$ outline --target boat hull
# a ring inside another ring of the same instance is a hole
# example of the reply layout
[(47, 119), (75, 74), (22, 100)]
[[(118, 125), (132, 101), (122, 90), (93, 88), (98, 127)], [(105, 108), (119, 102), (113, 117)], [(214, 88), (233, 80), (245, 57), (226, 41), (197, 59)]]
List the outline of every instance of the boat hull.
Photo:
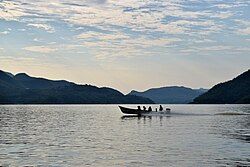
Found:
[(127, 108), (120, 106), (119, 107), (122, 113), (126, 114), (141, 115), (147, 113), (149, 113), (149, 111), (140, 110), (136, 109)]

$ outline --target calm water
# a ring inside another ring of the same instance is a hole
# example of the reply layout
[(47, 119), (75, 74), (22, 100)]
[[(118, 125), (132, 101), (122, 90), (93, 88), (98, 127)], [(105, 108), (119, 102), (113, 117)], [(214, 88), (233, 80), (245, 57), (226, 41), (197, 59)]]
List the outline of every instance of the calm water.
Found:
[(250, 166), (250, 115), (213, 115), (217, 113), (250, 113), (250, 105), (168, 105), (174, 114), (170, 117), (121, 117), (123, 116), (116, 105), (102, 106), (103, 105), (90, 106), (92, 105), (70, 106), (0, 106), (0, 166), (113, 166), (211, 166)]

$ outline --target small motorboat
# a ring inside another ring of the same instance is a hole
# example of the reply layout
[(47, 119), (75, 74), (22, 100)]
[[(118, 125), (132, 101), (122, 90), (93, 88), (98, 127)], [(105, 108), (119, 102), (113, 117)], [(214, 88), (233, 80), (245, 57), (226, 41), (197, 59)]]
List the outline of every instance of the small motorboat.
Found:
[(149, 113), (150, 111), (145, 110), (133, 109), (120, 106), (119, 107), (122, 113), (127, 114), (141, 115), (141, 114), (145, 113)]
[(170, 109), (168, 108), (167, 107), (166, 111), (157, 111), (159, 112), (155, 111), (142, 110), (138, 109), (133, 109), (120, 106), (119, 107), (122, 113), (127, 114), (131, 114), (141, 116), (146, 115), (144, 116), (149, 115), (169, 115), (170, 113)]

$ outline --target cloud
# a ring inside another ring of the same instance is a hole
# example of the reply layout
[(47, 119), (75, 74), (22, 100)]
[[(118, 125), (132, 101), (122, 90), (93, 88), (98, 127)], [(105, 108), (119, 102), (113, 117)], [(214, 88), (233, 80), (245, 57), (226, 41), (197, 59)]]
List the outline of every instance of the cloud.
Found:
[(241, 19), (242, 20), (239, 19), (235, 19), (237, 20), (233, 20), (238, 24), (239, 24), (241, 28), (237, 28), (236, 31), (237, 34), (242, 35), (250, 35), (250, 21)]
[(244, 35), (250, 35), (250, 27), (247, 28), (241, 29), (238, 30), (238, 32), (239, 34)]
[[(135, 31), (146, 31), (153, 32), (160, 31), (167, 34), (180, 34), (185, 33), (188, 31), (196, 31), (198, 30), (188, 27), (183, 27), (178, 25), (171, 21), (169, 22), (164, 22), (165, 17), (174, 17), (178, 19), (195, 19), (200, 21), (198, 22), (206, 22), (204, 18), (216, 18), (225, 19), (235, 14), (229, 11), (223, 11), (215, 13), (213, 11), (203, 10), (195, 11), (186, 9), (182, 1), (179, 0), (175, 1), (156, 1), (152, 0), (142, 1), (131, 1), (133, 0), (121, 1), (111, 0), (107, 2), (106, 0), (88, 0), (80, 1), (76, 0), (70, 1), (66, 0), (62, 2), (60, 1), (55, 1), (49, 4), (43, 1), (34, 2), (33, 0), (21, 0), (17, 2), (10, 3), (12, 7), (5, 7), (7, 11), (21, 11), (22, 14), (18, 15), (13, 15), (13, 20), (25, 16), (29, 16), (33, 15), (34, 22), (41, 18), (48, 17), (66, 22), (70, 24), (81, 26), (91, 26), (106, 30), (109, 29), (115, 29), (114, 26), (125, 27)], [(29, 25), (46, 30), (53, 31), (52, 27), (45, 24), (37, 23), (29, 23)], [(8, 6), (9, 2), (7, 1), (2, 1), (3, 6)], [(92, 3), (99, 4), (106, 4), (104, 5), (98, 6), (88, 5)], [(216, 20), (209, 20), (214, 22)], [(223, 4), (219, 5), (223, 7)]]
[(214, 7), (216, 7), (223, 10), (227, 10), (233, 8), (242, 7), (247, 6), (247, 2), (243, 2), (237, 1), (238, 2), (234, 1), (236, 2), (230, 1), (232, 2), (228, 1), (230, 2), (221, 3), (220, 1), (220, 3), (213, 6)]
[[(82, 46), (83, 45), (71, 44), (56, 44), (55, 42), (51, 42), (46, 45), (40, 45), (28, 46), (21, 49), (32, 52), (43, 53), (50, 53), (58, 51), (66, 51), (75, 50), (77, 48)], [(39, 39), (36, 39), (36, 41), (41, 42)]]
[(212, 16), (211, 17), (223, 19), (226, 19), (233, 16), (235, 14), (231, 12), (218, 12), (220, 13), (216, 13)]
[(108, 34), (97, 32), (90, 31), (92, 32), (88, 32), (82, 33), (76, 36), (77, 39), (96, 39), (104, 41), (109, 40), (118, 40), (127, 39), (130, 37), (126, 35), (121, 33), (112, 33)]
[(26, 31), (26, 29), (17, 29), (17, 30), (22, 32)]
[(96, 59), (99, 60), (111, 61), (118, 58), (129, 58), (141, 56), (143, 57), (146, 56), (158, 55), (160, 54), (158, 50), (155, 48), (160, 48), (164, 50), (166, 50), (167, 47), (171, 47), (174, 43), (181, 42), (182, 40), (178, 38), (154, 38), (138, 37), (128, 36), (123, 34), (119, 32), (108, 34), (97, 32), (85, 32), (74, 37), (77, 39), (81, 41), (82, 42), (82, 46), (90, 49), (93, 50), (93, 54)]
[(224, 53), (231, 54), (247, 52), (250, 52), (250, 48), (241, 46), (239, 47), (232, 46), (226, 45), (217, 45), (215, 46), (208, 46), (198, 47), (192, 46), (194, 47), (190, 47), (187, 49), (183, 49), (179, 51), (182, 53), (192, 53), (205, 54), (203, 53), (207, 54), (211, 52), (220, 52), (226, 54)]
[(6, 35), (10, 33), (9, 31), (2, 31), (1, 33), (0, 31), (0, 35), (3, 34), (1, 35)]
[(34, 28), (36, 28), (45, 30), (50, 33), (53, 33), (55, 31), (54, 28), (49, 25), (45, 24), (30, 23), (26, 26), (36, 27)]
[[(51, 33), (54, 32), (59, 36), (63, 35), (63, 42), (67, 42), (73, 45), (80, 45), (99, 58), (121, 56), (130, 57), (140, 55), (140, 56), (147, 55), (159, 54), (160, 51), (163, 54), (168, 53), (171, 47), (179, 48), (192, 47), (192, 45), (206, 45), (210, 46), (218, 41), (227, 34), (231, 38), (235, 38), (231, 35), (249, 35), (249, 26), (242, 22), (233, 21), (237, 18), (247, 17), (246, 11), (249, 3), (243, 0), (235, 1), (207, 0), (208, 1), (189, 0), (185, 1), (181, 0), (170, 0), (166, 1), (162, 0), (148, 0), (142, 1), (128, 0), (124, 1), (110, 0), (56, 0), (52, 2), (28, 0), (15, 0), (11, 1), (3, 0), (0, 3), (0, 18), (8, 21), (13, 20), (19, 22), (28, 26), (44, 30)], [(25, 49), (35, 52), (54, 52), (56, 49), (61, 50), (64, 48), (52, 48), (44, 43), (43, 47), (35, 46)], [(57, 27), (62, 28), (68, 33), (60, 34), (62, 31), (56, 32)], [(28, 27), (25, 33), (33, 34), (32, 29)], [(32, 39), (41, 38), (32, 36)], [(45, 37), (43, 42), (47, 41)]]
[(58, 49), (56, 48), (55, 48), (48, 46), (44, 46), (40, 45), (42, 46), (31, 46), (25, 47), (22, 49), (28, 51), (32, 52), (45, 53), (49, 53), (54, 52)]
[(5, 1), (0, 1), (0, 19), (7, 20), (7, 21), (12, 20), (17, 20), (21, 17), (24, 16), (29, 15), (26, 11), (26, 10), (21, 8), (22, 3), (21, 2), (17, 2), (7, 1), (3, 0)]
[(107, 1), (108, 0), (89, 0), (90, 3), (105, 4)]
[(34, 38), (33, 40), (34, 42), (38, 42), (41, 41), (37, 38)]
[(230, 4), (216, 4), (218, 5), (214, 5), (214, 7), (218, 7), (220, 9), (225, 9), (232, 8), (234, 6)]

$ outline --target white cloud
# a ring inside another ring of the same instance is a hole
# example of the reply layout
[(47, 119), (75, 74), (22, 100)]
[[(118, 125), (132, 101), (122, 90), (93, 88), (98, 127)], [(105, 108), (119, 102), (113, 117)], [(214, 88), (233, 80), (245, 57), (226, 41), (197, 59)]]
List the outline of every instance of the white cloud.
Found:
[(54, 52), (58, 49), (57, 48), (46, 46), (30, 46), (22, 48), (27, 51), (33, 52), (44, 53), (49, 53)]
[(234, 53), (239, 52), (237, 53), (249, 52), (250, 50), (250, 48), (244, 47), (239, 47), (223, 45), (218, 45), (216, 46), (208, 46), (198, 47), (192, 46), (194, 47), (190, 47), (187, 49), (183, 49), (179, 51), (182, 53), (193, 53), (195, 52), (199, 54), (205, 53), (207, 54), (209, 52), (217, 52), (230, 53)]
[(218, 7), (216, 8), (227, 10), (232, 8), (243, 7), (247, 5), (247, 2), (243, 2), (237, 1), (238, 2), (234, 1), (236, 2), (229, 2), (225, 1), (225, 3), (221, 3), (221, 2), (218, 4), (214, 5), (214, 7)]
[(96, 59), (101, 60), (106, 60), (104, 61), (112, 60), (116, 58), (124, 57), (129, 58), (139, 56), (149, 56), (161, 54), (159, 52), (154, 49), (152, 51), (152, 48), (160, 48), (165, 49), (170, 46), (177, 42), (179, 42), (182, 40), (178, 38), (153, 38), (137, 37), (133, 37), (127, 36), (118, 32), (117, 33), (109, 34), (108, 35), (103, 33), (93, 32), (86, 32), (76, 36), (76, 39), (82, 41), (82, 46), (94, 50), (94, 55)]
[[(121, 55), (127, 56), (128, 54), (143, 55), (139, 53), (145, 53), (149, 55), (153, 55), (155, 51), (154, 47), (160, 48), (161, 52), (168, 52), (167, 48), (180, 43), (186, 46), (189, 44), (211, 44), (210, 36), (215, 35), (221, 35), (226, 32), (249, 35), (249, 26), (242, 22), (235, 23), (231, 26), (228, 26), (228, 21), (232, 22), (232, 18), (242, 17), (243, 13), (241, 8), (249, 4), (242, 0), (235, 2), (223, 2), (220, 0), (209, 0), (205, 1), (191, 0), (184, 1), (182, 0), (170, 0), (166, 1), (162, 0), (138, 0), (140, 1), (130, 0), (121, 1), (113, 0), (55, 0), (52, 2), (45, 1), (23, 0), (14, 1), (1, 0), (0, 5), (0, 19), (20, 21), (30, 27), (34, 27), (49, 32), (55, 32), (55, 28), (51, 26), (62, 25), (67, 25), (70, 32), (74, 35), (61, 38), (65, 41), (73, 36), (74, 42), (82, 45), (91, 50), (95, 47), (95, 54), (103, 58), (105, 54), (110, 56)], [(64, 48), (50, 48), (53, 46), (34, 46), (26, 48), (26, 50), (37, 52), (52, 52), (58, 49), (62, 50)], [(216, 48), (206, 48), (212, 50), (216, 50)], [(75, 36), (76, 31), (80, 33)], [(187, 4), (192, 3), (192, 6)]]
[(53, 33), (55, 31), (54, 28), (49, 25), (45, 24), (29, 23), (31, 24), (26, 25), (29, 26), (34, 27), (39, 29), (43, 29), (47, 31), (48, 32)]
[(17, 20), (22, 16), (30, 15), (26, 12), (26, 10), (21, 8), (22, 3), (21, 2), (17, 2), (7, 1), (3, 0), (5, 1), (0, 2), (0, 19), (7, 20)]
[[(11, 3), (7, 1), (0, 2), (6, 9), (6, 11), (21, 11), (23, 14), (17, 14), (12, 16), (13, 20), (23, 16), (33, 15), (37, 17), (32, 19), (35, 21), (40, 20), (46, 16), (51, 16), (50, 18), (62, 20), (70, 24), (82, 26), (93, 26), (102, 29), (115, 29), (113, 26), (126, 27), (134, 31), (151, 31), (149, 32), (161, 31), (167, 34), (179, 34), (186, 33), (186, 30), (196, 32), (197, 30), (187, 27), (183, 27), (174, 23), (171, 21), (166, 23), (162, 22), (166, 17), (175, 17), (181, 19), (190, 19), (211, 18), (218, 18), (225, 19), (232, 16), (234, 14), (230, 11), (224, 12), (219, 12), (215, 13), (211, 11), (203, 10), (197, 11), (185, 10), (181, 0), (159, 1), (149, 0), (143, 1), (125, 0), (127, 1), (105, 0), (85, 0), (81, 1), (77, 0), (69, 1), (70, 0), (60, 1), (57, 0), (49, 3), (42, 1), (35, 2), (32, 0), (20, 0), (20, 1)], [(49, 31), (53, 31), (52, 27), (44, 23), (28, 23), (32, 26)], [(102, 5), (89, 5), (93, 3), (98, 4), (104, 4)], [(199, 20), (199, 22), (206, 22), (204, 19), (203, 20)], [(219, 5), (223, 7), (223, 4)], [(23, 20), (27, 20), (27, 18)]]
[(121, 33), (114, 33), (108, 34), (96, 32), (85, 32), (87, 33), (82, 33), (76, 36), (76, 38), (81, 39), (88, 39), (93, 38), (105, 41), (106, 40), (118, 40), (127, 39), (130, 37), (126, 35)]
[(2, 31), (1, 33), (0, 31), (0, 35), (3, 34), (1, 35), (6, 35), (10, 33), (9, 31)]
[(241, 28), (237, 28), (236, 31), (237, 34), (244, 35), (250, 35), (250, 21), (246, 20), (241, 19), (243, 20), (236, 19), (238, 20), (233, 20), (238, 24), (239, 24)]
[(18, 31), (22, 31), (23, 32), (27, 30), (25, 29), (18, 29)]
[(250, 27), (246, 27), (248, 28), (240, 29), (239, 28), (238, 33), (242, 35), (250, 35)]
[(67, 51), (77, 49), (75, 48), (80, 47), (83, 45), (65, 44), (56, 44), (55, 42), (51, 42), (46, 45), (40, 45), (28, 46), (21, 49), (32, 52), (43, 53), (50, 53), (58, 51)]
[(34, 38), (33, 41), (35, 42), (39, 42), (40, 40), (36, 38)]
[(218, 12), (220, 13), (216, 13), (213, 15), (211, 17), (223, 19), (226, 19), (233, 16), (235, 14), (231, 12)]
[(218, 4), (213, 6), (217, 7), (221, 9), (225, 9), (232, 8), (234, 6), (230, 4)]

